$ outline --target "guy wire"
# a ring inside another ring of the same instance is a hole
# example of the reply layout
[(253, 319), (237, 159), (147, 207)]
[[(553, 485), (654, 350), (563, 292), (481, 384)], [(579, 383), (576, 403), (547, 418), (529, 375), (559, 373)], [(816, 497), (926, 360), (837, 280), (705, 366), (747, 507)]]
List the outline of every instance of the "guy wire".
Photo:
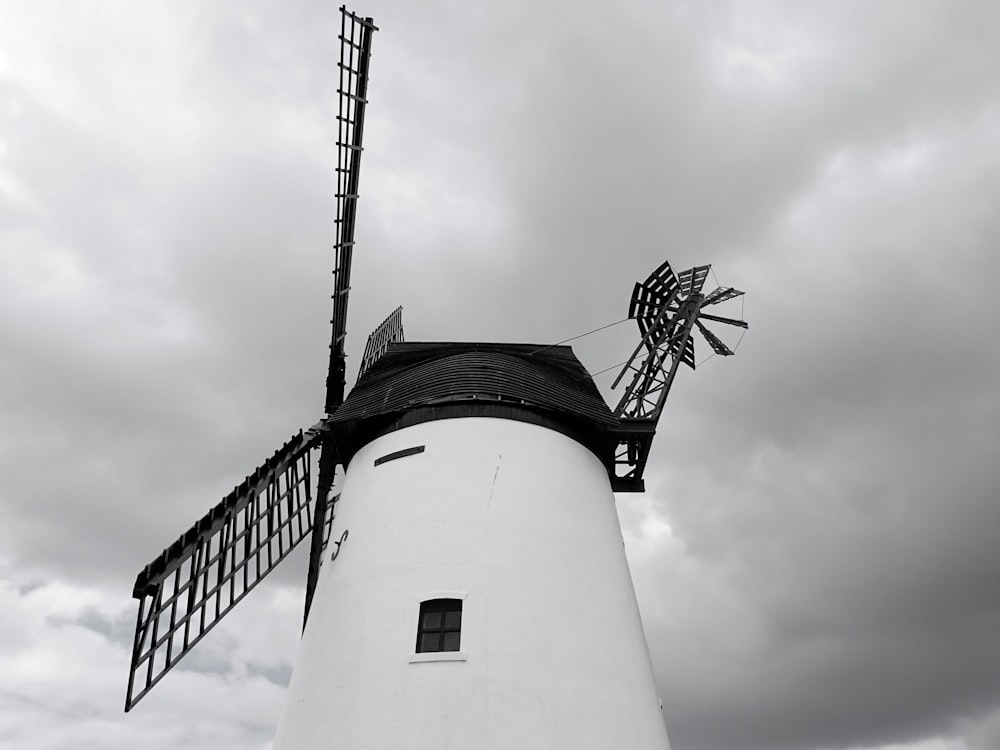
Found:
[(621, 320), (601, 326), (585, 333), (574, 336), (553, 344), (544, 346), (530, 352), (529, 355), (532, 355), (540, 351), (567, 343), (584, 337), (630, 320), (631, 319), (627, 317)]

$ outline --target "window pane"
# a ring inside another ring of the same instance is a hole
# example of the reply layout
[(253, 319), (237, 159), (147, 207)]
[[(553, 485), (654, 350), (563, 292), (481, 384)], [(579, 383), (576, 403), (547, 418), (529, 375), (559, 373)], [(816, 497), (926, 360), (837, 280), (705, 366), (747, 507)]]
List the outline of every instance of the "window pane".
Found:
[(451, 611), (445, 613), (445, 621), (444, 628), (450, 630), (458, 630), (461, 626), (461, 611)]
[(422, 630), (438, 630), (441, 626), (441, 612), (426, 612), (423, 617)]
[(433, 652), (440, 651), (440, 634), (435, 632), (436, 633), (426, 633), (421, 636), (420, 652)]
[(460, 632), (446, 632), (444, 635), (443, 646), (442, 651), (458, 651), (460, 644)]

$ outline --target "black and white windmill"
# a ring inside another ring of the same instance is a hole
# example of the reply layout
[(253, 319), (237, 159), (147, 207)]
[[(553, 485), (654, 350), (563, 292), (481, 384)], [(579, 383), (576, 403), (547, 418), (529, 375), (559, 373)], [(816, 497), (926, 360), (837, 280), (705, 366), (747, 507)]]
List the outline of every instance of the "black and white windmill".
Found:
[[(636, 287), (629, 310), (643, 337), (618, 380), (632, 374), (619, 406), (612, 412), (570, 346), (484, 342), (404, 342), (399, 308), (370, 335), (356, 384), (345, 397), (345, 338), (370, 50), (374, 24), (342, 9), (338, 179), (332, 335), (324, 418), (296, 435), (139, 574), (132, 594), (140, 601), (125, 708), (132, 709), (183, 656), (305, 538), (311, 539), (302, 638), (275, 744), (275, 750), (390, 748), (518, 748), (522, 750), (667, 750), (669, 746), (623, 545), (613, 491), (643, 491), (643, 475), (663, 405), (680, 362), (695, 366), (693, 333), (697, 331), (719, 355), (733, 352), (706, 324), (746, 327), (744, 322), (704, 311), (742, 293), (727, 287), (703, 294), (708, 265), (675, 275), (666, 263)], [(338, 496), (331, 496), (337, 466), (345, 467)]]

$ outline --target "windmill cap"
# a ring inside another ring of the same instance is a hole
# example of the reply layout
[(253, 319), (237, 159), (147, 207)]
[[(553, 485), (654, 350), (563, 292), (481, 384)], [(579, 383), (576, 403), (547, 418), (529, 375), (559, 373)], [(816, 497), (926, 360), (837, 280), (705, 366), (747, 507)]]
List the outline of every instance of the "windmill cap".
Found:
[(530, 344), (429, 342), (393, 342), (383, 357), (366, 372), (330, 420), (342, 454), (350, 455), (375, 436), (418, 422), (461, 416), (491, 416), (545, 424), (572, 436), (607, 460), (607, 432), (620, 424), (600, 395), (592, 378), (569, 347)]

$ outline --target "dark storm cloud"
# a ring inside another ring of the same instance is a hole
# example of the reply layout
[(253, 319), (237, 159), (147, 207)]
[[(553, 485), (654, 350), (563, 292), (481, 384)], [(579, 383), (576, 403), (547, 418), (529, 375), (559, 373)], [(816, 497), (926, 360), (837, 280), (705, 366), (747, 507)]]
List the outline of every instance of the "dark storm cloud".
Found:
[[(996, 92), (981, 70), (940, 63), (932, 78), (950, 77), (954, 86), (937, 101), (889, 85), (902, 75), (900, 59), (913, 63), (912, 77), (933, 66), (914, 51), (896, 49), (882, 72), (866, 57), (872, 87), (883, 87), (890, 114), (865, 126), (814, 138), (815, 180), (770, 232), (770, 251), (736, 265), (750, 274), (748, 314), (754, 327), (730, 379), (713, 369), (683, 383), (686, 399), (668, 405), (662, 489), (654, 490), (692, 568), (677, 574), (658, 569), (661, 582), (681, 577), (661, 598), (646, 592), (647, 626), (670, 640), (652, 638), (674, 740), (688, 747), (842, 747), (950, 736), (966, 717), (982, 721), (1000, 702), (997, 629), (1000, 601), (991, 582), (1000, 570), (992, 532), (1000, 523), (1000, 477), (990, 458), (1000, 418), (997, 353), (982, 344), (998, 311), (989, 290), (998, 265), (991, 250), (1000, 236), (990, 205), (995, 201), (997, 153), (988, 123), (996, 120)], [(672, 605), (696, 584), (711, 590), (694, 598), (709, 612), (678, 631)], [(730, 640), (721, 653), (686, 647), (698, 629), (709, 629), (708, 642)], [(809, 192), (827, 204), (818, 217), (811, 213)], [(657, 575), (639, 569), (641, 592)], [(966, 39), (982, 56), (987, 39)]]
[[(571, 4), (372, 4), (377, 22), (349, 330), (353, 363), (368, 331), (401, 302), (409, 339), (556, 341), (624, 317), (630, 285), (668, 257), (678, 268), (713, 261), (720, 282), (746, 289), (751, 331), (732, 362), (716, 358), (677, 378), (647, 473), (648, 494), (618, 499), (671, 737), (686, 750), (842, 748), (955, 737), (961, 750), (987, 750), (998, 735), (1000, 602), (996, 594), (1000, 480), (992, 455), (1000, 426), (999, 365), (989, 328), (1000, 316), (990, 284), (997, 275), (1000, 92), (995, 81), (997, 8), (975, 3), (710, 4), (637, 2), (608, 9)], [(327, 336), (337, 15), (331, 5), (248, 3), (232, 14), (192, 5), (89, 15), (84, 35), (59, 13), (24, 14), (38, 41), (23, 33), (0, 46), (0, 325), (4, 556), (16, 565), (8, 609), (40, 623), (33, 652), (75, 653), (82, 642), (119, 666), (99, 678), (117, 707), (125, 655), (117, 632), (134, 573), (297, 428), (315, 420), (321, 396)], [(293, 646), (302, 564), (296, 559), (204, 642), (152, 712), (114, 731), (117, 744), (230, 746), (265, 741), (271, 681), (282, 682)], [(636, 340), (628, 324), (573, 344), (594, 371), (624, 359)], [(56, 605), (67, 591), (20, 584), (51, 580), (87, 582), (101, 610)], [(190, 701), (195, 693), (226, 706), (217, 720)], [(194, 716), (190, 731), (177, 732), (177, 715)]]

